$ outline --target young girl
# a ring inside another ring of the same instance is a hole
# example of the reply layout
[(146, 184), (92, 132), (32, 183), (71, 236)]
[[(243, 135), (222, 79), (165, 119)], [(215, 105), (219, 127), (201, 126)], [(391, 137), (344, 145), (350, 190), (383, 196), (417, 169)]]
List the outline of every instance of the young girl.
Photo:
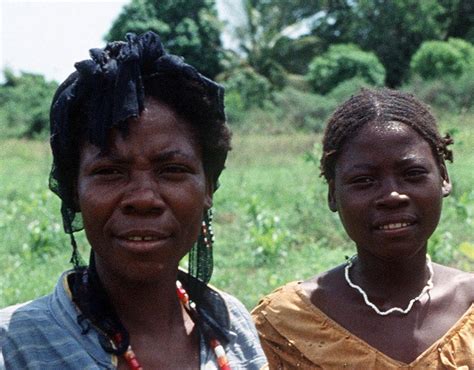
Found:
[(341, 369), (397, 369), (401, 368), (474, 369), (474, 275), (431, 262), (427, 252), (427, 242), (439, 223), (443, 197), (450, 195), (451, 186), (444, 160), (452, 160), (452, 153), (447, 147), (453, 140), (439, 135), (435, 120), (426, 107), (411, 95), (393, 90), (378, 90), (364, 90), (341, 105), (330, 119), (323, 139), (322, 172), (328, 183), (328, 201), (330, 210), (337, 212), (348, 235), (356, 244), (357, 254), (342, 265), (302, 282), (292, 282), (264, 298), (253, 313), (271, 369)]

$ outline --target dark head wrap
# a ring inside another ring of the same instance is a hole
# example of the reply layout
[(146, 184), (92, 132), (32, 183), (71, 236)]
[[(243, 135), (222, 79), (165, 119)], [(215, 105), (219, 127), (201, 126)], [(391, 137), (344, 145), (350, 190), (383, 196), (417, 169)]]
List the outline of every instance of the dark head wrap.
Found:
[[(159, 36), (152, 32), (148, 32), (142, 35), (127, 34), (125, 42), (111, 42), (103, 49), (90, 49), (91, 59), (82, 61), (75, 64), (76, 71), (69, 76), (59, 87), (53, 99), (50, 113), (51, 129), (50, 141), (53, 155), (53, 162), (49, 182), (50, 189), (62, 199), (61, 210), (65, 232), (71, 235), (74, 250), (72, 260), (76, 268), (80, 264), (74, 239), (72, 234), (83, 228), (81, 215), (77, 205), (75, 193), (81, 143), (88, 141), (102, 149), (106, 149), (110, 129), (115, 128), (127, 135), (127, 120), (132, 117), (138, 117), (143, 110), (145, 95), (151, 95), (167, 104), (196, 127), (203, 152), (203, 163), (206, 174), (216, 189), (219, 175), (223, 169), (229, 146), (230, 135), (226, 125), (223, 101), (224, 91), (223, 87), (202, 75), (193, 67), (185, 63), (182, 58), (168, 54), (164, 49)], [(190, 273), (204, 282), (208, 281), (212, 272), (212, 252), (207, 248), (199, 247), (199, 240), (190, 254)]]

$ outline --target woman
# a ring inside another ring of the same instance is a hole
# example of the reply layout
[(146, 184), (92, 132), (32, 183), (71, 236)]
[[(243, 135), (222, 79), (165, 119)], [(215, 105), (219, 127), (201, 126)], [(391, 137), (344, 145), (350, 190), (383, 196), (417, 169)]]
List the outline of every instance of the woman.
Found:
[[(258, 369), (266, 362), (248, 313), (239, 301), (206, 285), (212, 272), (212, 245), (211, 214), (212, 198), (230, 146), (230, 133), (226, 125), (223, 107), (223, 88), (200, 74), (180, 58), (166, 54), (156, 33), (149, 32), (141, 36), (127, 35), (127, 42), (112, 42), (104, 49), (91, 49), (91, 59), (77, 63), (75, 72), (57, 89), (51, 109), (51, 142), (53, 157), (50, 187), (61, 198), (64, 225), (72, 240), (74, 269), (64, 274), (52, 294), (22, 306), (3, 310), (0, 343), (6, 368), (51, 369), (153, 369)], [(86, 267), (81, 265), (73, 233), (83, 228), (91, 247), (90, 265)], [(178, 269), (179, 260), (191, 250), (189, 274)]]
[(443, 198), (449, 195), (451, 186), (444, 160), (453, 160), (448, 146), (453, 140), (439, 135), (435, 120), (426, 107), (409, 94), (384, 89), (378, 91), (364, 90), (341, 105), (329, 121), (323, 138), (322, 173), (328, 183), (328, 201), (330, 210), (337, 212), (348, 235), (356, 243), (357, 253), (344, 264), (305, 281), (290, 283), (264, 298), (252, 313), (271, 369), (341, 369), (389, 369), (412, 368), (447, 369), (474, 369), (474, 275), (431, 262), (427, 252), (428, 239), (438, 225)]

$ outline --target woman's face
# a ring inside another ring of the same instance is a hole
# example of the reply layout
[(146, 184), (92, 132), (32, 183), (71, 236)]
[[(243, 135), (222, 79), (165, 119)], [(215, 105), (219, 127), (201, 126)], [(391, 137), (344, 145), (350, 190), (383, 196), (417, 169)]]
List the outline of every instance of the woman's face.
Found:
[(347, 233), (357, 244), (358, 249), (386, 260), (406, 258), (414, 255), (425, 247), (428, 239), (434, 231), (438, 224), (442, 206), (442, 198), (450, 193), (450, 184), (444, 165), (440, 166), (433, 155), (430, 145), (412, 128), (402, 123), (392, 122), (387, 125), (368, 124), (362, 127), (358, 133), (345, 144), (337, 160), (335, 178), (329, 183), (329, 204), (331, 209), (338, 212)]
[(95, 254), (97, 270), (99, 274), (136, 281), (153, 281), (165, 270), (176, 272), (179, 261), (190, 249), (198, 236), (204, 211), (212, 206), (212, 191), (203, 169), (201, 150), (195, 138), (190, 124), (165, 105), (154, 99), (145, 99), (145, 109), (139, 118), (129, 120), (129, 134), (125, 136), (116, 131), (111, 132), (109, 149), (105, 152), (88, 142), (82, 146), (77, 187), (78, 203), (82, 214), (85, 232)]

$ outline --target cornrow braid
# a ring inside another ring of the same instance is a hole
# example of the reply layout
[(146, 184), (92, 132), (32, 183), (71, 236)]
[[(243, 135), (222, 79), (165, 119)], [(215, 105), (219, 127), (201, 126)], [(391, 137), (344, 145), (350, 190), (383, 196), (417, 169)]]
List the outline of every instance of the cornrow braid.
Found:
[(384, 88), (379, 90), (363, 89), (338, 107), (328, 121), (323, 138), (323, 151), (320, 163), (321, 176), (325, 177), (328, 182), (334, 178), (337, 158), (347, 140), (355, 136), (365, 124), (373, 122), (384, 124), (391, 122), (399, 122), (408, 125), (420, 134), (429, 144), (435, 156), (440, 164), (447, 160), (453, 162), (453, 152), (447, 147), (454, 142), (448, 133), (444, 138), (439, 134), (435, 118), (430, 112), (428, 107), (415, 98), (412, 94)]

